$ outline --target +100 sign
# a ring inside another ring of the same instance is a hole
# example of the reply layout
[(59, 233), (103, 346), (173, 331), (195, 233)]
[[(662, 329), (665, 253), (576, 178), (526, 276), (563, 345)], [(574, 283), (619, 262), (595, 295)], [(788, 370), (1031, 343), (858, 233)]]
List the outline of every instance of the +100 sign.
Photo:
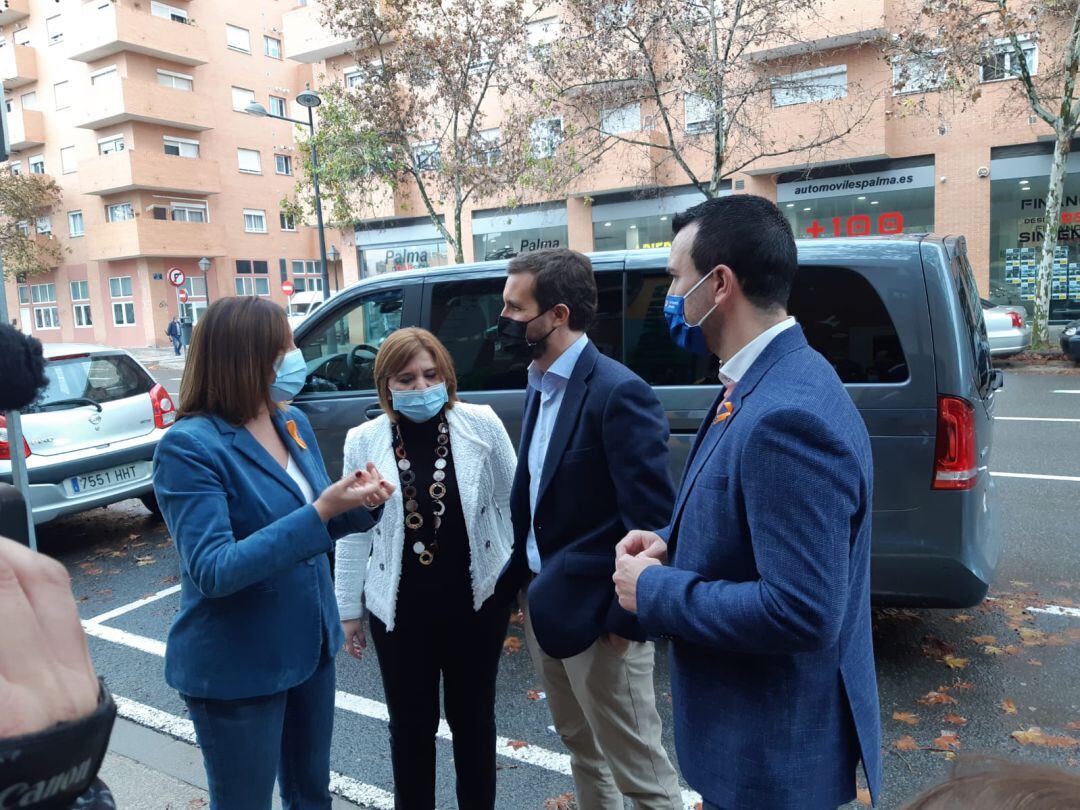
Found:
[(904, 221), (902, 213), (893, 211), (880, 214), (876, 219), (876, 224), (870, 215), (858, 214), (847, 217), (834, 217), (827, 222), (831, 228), (822, 225), (818, 219), (814, 219), (809, 227), (804, 231), (813, 238), (819, 238), (823, 236), (839, 237), (843, 236), (856, 237), (878, 234), (883, 235), (894, 235), (904, 233)]

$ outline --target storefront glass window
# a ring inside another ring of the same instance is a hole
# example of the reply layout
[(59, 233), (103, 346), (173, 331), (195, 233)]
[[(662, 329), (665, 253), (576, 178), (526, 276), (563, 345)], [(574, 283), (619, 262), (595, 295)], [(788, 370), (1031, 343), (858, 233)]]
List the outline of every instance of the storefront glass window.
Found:
[(400, 271), (444, 266), (449, 262), (446, 241), (428, 241), (402, 245), (379, 245), (366, 247), (361, 251), (363, 276), (368, 277)]
[[(998, 179), (991, 181), (990, 262), (990, 299), (997, 304), (1023, 305), (1031, 312), (1033, 307), (1037, 269), (1040, 261), (1045, 230), (1044, 206), (1048, 189), (1048, 176), (1034, 174), (1029, 177)], [(1080, 173), (1066, 175), (1058, 246), (1051, 288), (1050, 319), (1059, 321), (1080, 318)]]
[(671, 218), (668, 214), (655, 216), (594, 222), (594, 249), (598, 251), (613, 250), (630, 250), (669, 247), (672, 239)]
[(932, 231), (934, 223), (934, 188), (928, 187), (879, 191), (867, 189), (858, 194), (814, 198), (810, 196), (800, 200), (781, 203), (781, 208), (792, 225), (796, 238), (819, 238), (882, 235)]
[(474, 236), (474, 254), (477, 261), (485, 261), (511, 258), (517, 255), (540, 249), (566, 247), (568, 242), (567, 229), (565, 225), (497, 232)]

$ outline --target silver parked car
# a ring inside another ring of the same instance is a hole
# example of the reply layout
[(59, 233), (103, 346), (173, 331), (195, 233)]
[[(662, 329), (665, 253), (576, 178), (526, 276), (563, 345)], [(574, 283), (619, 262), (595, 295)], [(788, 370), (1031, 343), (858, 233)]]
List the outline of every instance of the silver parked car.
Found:
[(1031, 347), (1032, 329), (1026, 317), (1026, 311), (1023, 307), (1014, 305), (1006, 306), (996, 306), (990, 301), (983, 299), (981, 301), (990, 347), (991, 356), (997, 358), (1007, 358), (1027, 351)]
[[(38, 401), (23, 412), (24, 454), (26, 461), (35, 524), (40, 524), (70, 514), (132, 498), (140, 498), (148, 509), (159, 515), (152, 489), (152, 460), (158, 441), (177, 418), (172, 397), (132, 356), (123, 350), (81, 344), (47, 344), (44, 348), (48, 386)], [(5, 423), (0, 416), (0, 481), (12, 483), (11, 451)]]

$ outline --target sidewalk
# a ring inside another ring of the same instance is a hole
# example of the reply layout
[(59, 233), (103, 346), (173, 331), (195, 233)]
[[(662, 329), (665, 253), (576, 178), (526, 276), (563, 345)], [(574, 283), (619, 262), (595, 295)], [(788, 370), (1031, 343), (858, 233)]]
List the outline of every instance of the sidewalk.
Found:
[(150, 347), (127, 349), (139, 362), (145, 365), (155, 365), (161, 367), (182, 370), (186, 362), (186, 352), (177, 357), (171, 348)]

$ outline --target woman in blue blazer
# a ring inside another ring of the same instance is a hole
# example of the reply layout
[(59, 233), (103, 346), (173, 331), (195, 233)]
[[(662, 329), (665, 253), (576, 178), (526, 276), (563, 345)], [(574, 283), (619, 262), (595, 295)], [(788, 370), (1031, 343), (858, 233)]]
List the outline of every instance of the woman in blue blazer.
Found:
[(160, 442), (154, 461), (154, 491), (181, 558), (181, 605), (167, 638), (165, 678), (185, 699), (204, 756), (213, 810), (269, 809), (276, 776), (285, 809), (330, 808), (329, 759), (335, 696), (334, 653), (344, 644), (327, 555), (338, 536), (372, 529), (393, 489), (372, 464), (334, 483), (329, 480), (310, 424), (300, 411), (284, 405), (298, 393), (306, 377), (305, 361), (293, 344), (284, 310), (269, 301), (253, 297), (222, 299), (206, 310), (194, 332), (181, 389), (179, 420)]

